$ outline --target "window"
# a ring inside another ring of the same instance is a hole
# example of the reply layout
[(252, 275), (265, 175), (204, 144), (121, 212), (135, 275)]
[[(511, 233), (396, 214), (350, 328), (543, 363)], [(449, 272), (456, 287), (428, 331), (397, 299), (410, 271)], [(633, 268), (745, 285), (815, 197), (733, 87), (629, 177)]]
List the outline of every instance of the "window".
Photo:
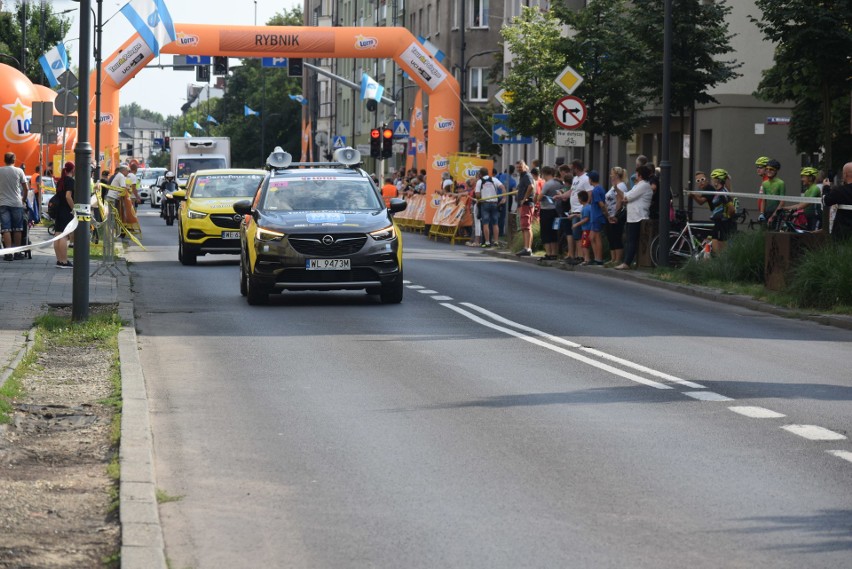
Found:
[(469, 0), (469, 27), (474, 28), (488, 28), (488, 0)]
[(450, 29), (457, 30), (459, 27), (459, 0), (452, 0), (452, 28)]
[(471, 68), (469, 76), (468, 93), (468, 100), (473, 101), (487, 101), (488, 97), (488, 90), (486, 81), (487, 73), (487, 68)]
[(441, 0), (436, 0), (435, 9), (436, 22), (435, 23), (435, 31), (434, 35), (439, 35), (440, 31), (440, 24), (439, 20), (441, 16)]
[(423, 36), (424, 31), (423, 28), (424, 25), (423, 20), (423, 9), (421, 8), (418, 15), (419, 19), (419, 25), (418, 32), (417, 30), (418, 35)]
[(430, 37), (432, 28), (432, 7), (430, 3), (426, 9), (426, 28), (425, 33), (426, 37)]

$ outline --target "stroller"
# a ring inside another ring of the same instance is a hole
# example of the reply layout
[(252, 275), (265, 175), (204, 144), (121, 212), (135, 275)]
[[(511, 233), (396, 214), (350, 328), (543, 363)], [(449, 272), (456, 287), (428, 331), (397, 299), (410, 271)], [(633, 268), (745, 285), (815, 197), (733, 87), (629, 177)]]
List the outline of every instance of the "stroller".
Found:
[[(24, 221), (21, 239), (21, 246), (32, 245), (32, 243), (29, 237), (29, 229), (31, 224), (30, 217), (30, 209), (27, 205), (24, 215)], [(32, 259), (32, 254), (31, 250), (27, 250), (19, 254), (22, 256), (17, 258)], [(0, 252), (4, 250), (2, 240), (0, 240)]]

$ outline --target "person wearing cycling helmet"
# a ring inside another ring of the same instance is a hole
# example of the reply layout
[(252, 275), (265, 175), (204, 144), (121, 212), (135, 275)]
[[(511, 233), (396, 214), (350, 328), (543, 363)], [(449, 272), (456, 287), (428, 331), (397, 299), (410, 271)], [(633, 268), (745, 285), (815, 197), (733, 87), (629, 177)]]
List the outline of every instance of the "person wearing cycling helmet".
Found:
[[(692, 199), (700, 204), (707, 204), (711, 212), (711, 219), (714, 225), (711, 235), (712, 243), (712, 251), (717, 254), (724, 250), (725, 243), (736, 229), (736, 225), (732, 215), (731, 209), (732, 197), (722, 194), (705, 195), (697, 194), (691, 194)], [(712, 191), (728, 193), (729, 191), (726, 185), (731, 177), (725, 169), (713, 169), (710, 175), (710, 180), (712, 184)], [(706, 183), (703, 173), (698, 172), (695, 176), (701, 181), (698, 186), (702, 186), (702, 182)]]
[[(765, 168), (768, 163), (770, 159), (765, 156), (759, 156), (755, 161), (756, 172), (760, 180), (760, 184), (758, 190), (758, 194), (763, 195), (763, 190), (762, 183), (767, 180), (765, 173)], [(763, 208), (764, 200), (762, 199), (758, 199), (758, 208), (761, 212)]]
[[(819, 204), (813, 203), (802, 202), (793, 205), (785, 206), (783, 209), (791, 211), (801, 211), (806, 221), (806, 226), (808, 231), (813, 231), (817, 229), (821, 226), (821, 208)], [(815, 198), (820, 198), (822, 195), (822, 190), (816, 181), (819, 176), (819, 171), (813, 167), (803, 167), (800, 173), (802, 184), (804, 191), (802, 197)]]
[[(777, 160), (770, 159), (764, 169), (764, 173), (767, 178), (762, 184), (761, 188), (764, 195), (773, 196), (786, 196), (786, 190), (785, 183), (777, 175), (781, 165)], [(783, 200), (769, 199), (764, 201), (759, 207), (760, 212), (759, 221), (763, 222), (772, 220), (777, 209), (784, 206)]]

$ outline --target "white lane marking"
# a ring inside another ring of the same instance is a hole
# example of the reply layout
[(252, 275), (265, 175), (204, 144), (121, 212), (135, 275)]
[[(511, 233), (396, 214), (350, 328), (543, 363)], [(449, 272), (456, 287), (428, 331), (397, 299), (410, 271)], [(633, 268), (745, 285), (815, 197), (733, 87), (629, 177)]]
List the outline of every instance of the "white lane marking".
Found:
[(723, 395), (713, 392), (707, 391), (687, 392), (683, 392), (683, 394), (698, 400), (705, 401), (732, 401), (733, 399)]
[(804, 438), (815, 441), (827, 441), (844, 440), (848, 438), (844, 435), (816, 425), (792, 425), (783, 425), (781, 428)]
[(679, 378), (638, 364), (593, 348), (589, 348), (582, 345), (512, 321), (476, 305), (464, 302), (460, 304), (487, 316), (496, 321), (547, 339), (553, 342), (575, 348), (641, 372), (685, 386), (696, 389), (704, 389), (703, 385)]
[(432, 296), (433, 299), (437, 301), (449, 301), (453, 300), (453, 298), (448, 296), (445, 296), (439, 295), (437, 296)]
[(561, 354), (576, 360), (634, 382), (659, 389), (674, 389), (670, 386), (652, 381), (597, 361), (580, 354), (575, 353), (511, 329), (494, 324), (456, 306), (448, 303), (442, 303), (442, 305), (466, 317), (479, 324), (525, 341)]
[(407, 285), (412, 283), (410, 282), (412, 281), (407, 280), (403, 280), (403, 284)]
[(756, 406), (732, 406), (727, 408), (734, 412), (750, 418), (766, 419), (771, 418), (780, 418), (785, 417), (785, 415), (768, 409)]
[(852, 452), (843, 450), (829, 450), (828, 453), (845, 460), (852, 463)]
[(437, 291), (428, 289), (423, 289), (425, 290), (418, 290), (417, 292), (424, 294), (431, 294), (429, 295), (437, 294)]
[(407, 288), (414, 290), (424, 289), (426, 287), (424, 287), (420, 285), (408, 285)]

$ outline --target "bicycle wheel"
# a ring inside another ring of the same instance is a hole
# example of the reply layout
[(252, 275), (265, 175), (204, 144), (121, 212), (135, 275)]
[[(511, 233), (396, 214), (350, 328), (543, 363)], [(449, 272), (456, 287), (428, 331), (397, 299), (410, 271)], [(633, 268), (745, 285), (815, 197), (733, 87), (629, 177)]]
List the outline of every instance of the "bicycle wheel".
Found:
[[(682, 255), (681, 249), (682, 243), (687, 240), (679, 233), (673, 231), (669, 233), (669, 240), (670, 246), (668, 260), (668, 265), (676, 267), (685, 262), (686, 258)], [(653, 238), (650, 247), (650, 254), (651, 260), (654, 266), (659, 266), (659, 235)]]

